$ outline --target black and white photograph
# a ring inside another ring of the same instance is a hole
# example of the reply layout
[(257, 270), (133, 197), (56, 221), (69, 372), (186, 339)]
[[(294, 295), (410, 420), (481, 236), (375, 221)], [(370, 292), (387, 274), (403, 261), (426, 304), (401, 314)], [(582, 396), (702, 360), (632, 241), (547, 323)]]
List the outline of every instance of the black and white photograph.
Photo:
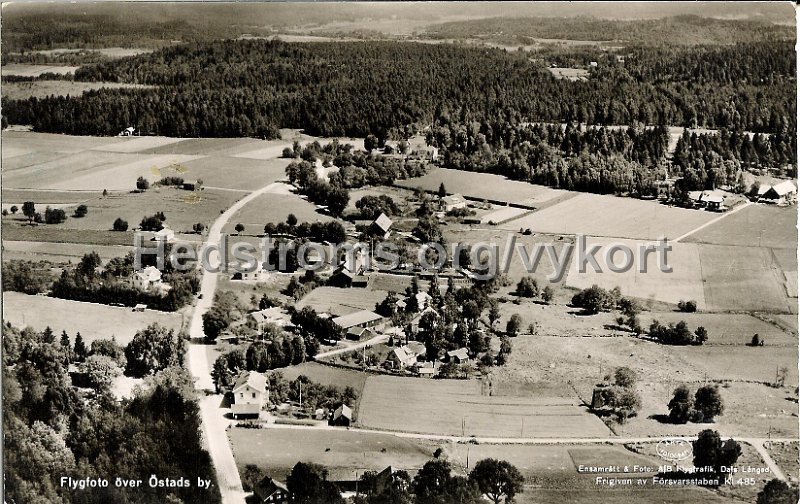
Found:
[(0, 13), (0, 217), (2, 301), (2, 491), (7, 504), (797, 504), (800, 499), (800, 407), (798, 403), (798, 37), (796, 4), (789, 2), (288, 2), (39, 1), (3, 3)]

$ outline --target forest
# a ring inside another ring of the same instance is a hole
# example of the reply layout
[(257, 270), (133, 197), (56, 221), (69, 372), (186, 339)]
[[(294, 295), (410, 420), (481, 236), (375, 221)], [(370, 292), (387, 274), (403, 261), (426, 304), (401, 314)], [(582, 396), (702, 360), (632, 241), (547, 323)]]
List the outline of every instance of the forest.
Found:
[(150, 53), (79, 68), (75, 80), (123, 82), (155, 85), (152, 89), (104, 89), (77, 96), (2, 102), (9, 123), (32, 124), (36, 131), (89, 135), (112, 135), (131, 124), (144, 134), (190, 137), (219, 137), (238, 136), (276, 138), (280, 127), (300, 128), (313, 135), (363, 137), (372, 133), (380, 139), (407, 137), (411, 126), (424, 127), (442, 119), (465, 124), (475, 121), (510, 122), (513, 126), (526, 122), (576, 122), (604, 125), (667, 125), (794, 134), (796, 124), (794, 84), (795, 56), (790, 41), (741, 43), (735, 46), (703, 46), (634, 49), (622, 64), (609, 54), (594, 67), (587, 81), (558, 80), (547, 71), (546, 53), (535, 59), (528, 53), (445, 44), (386, 42), (290, 43), (260, 40), (240, 40), (182, 44)]

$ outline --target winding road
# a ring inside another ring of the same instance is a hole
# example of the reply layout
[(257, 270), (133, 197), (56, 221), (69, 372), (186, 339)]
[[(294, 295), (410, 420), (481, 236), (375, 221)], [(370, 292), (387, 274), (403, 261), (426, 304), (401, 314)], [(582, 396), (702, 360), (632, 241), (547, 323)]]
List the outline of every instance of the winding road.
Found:
[[(213, 304), (219, 273), (215, 272), (203, 271), (200, 291), (201, 297), (197, 300), (191, 320), (189, 334), (193, 341), (188, 350), (188, 367), (195, 381), (195, 388), (206, 396), (199, 401), (203, 440), (213, 462), (222, 498), (223, 504), (244, 504), (247, 493), (243, 489), (241, 480), (227, 436), (226, 430), (230, 422), (224, 414), (228, 411), (221, 407), (223, 396), (215, 393), (208, 360), (207, 345), (198, 342), (204, 337), (202, 317)], [(282, 185), (276, 182), (249, 193), (235, 203), (218, 217), (209, 230), (204, 245), (218, 243), (225, 225), (236, 212), (254, 199)], [(216, 261), (218, 257), (211, 257), (212, 261)]]

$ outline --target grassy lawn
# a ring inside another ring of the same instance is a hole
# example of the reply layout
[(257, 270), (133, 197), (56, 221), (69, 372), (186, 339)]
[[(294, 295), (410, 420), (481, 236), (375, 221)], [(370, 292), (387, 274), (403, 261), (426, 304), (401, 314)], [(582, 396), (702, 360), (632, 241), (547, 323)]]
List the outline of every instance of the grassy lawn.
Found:
[(722, 245), (732, 245), (755, 246), (777, 248), (796, 249), (797, 235), (796, 223), (797, 219), (797, 209), (793, 207), (780, 207), (762, 204), (755, 204), (743, 209), (687, 237), (684, 241)]

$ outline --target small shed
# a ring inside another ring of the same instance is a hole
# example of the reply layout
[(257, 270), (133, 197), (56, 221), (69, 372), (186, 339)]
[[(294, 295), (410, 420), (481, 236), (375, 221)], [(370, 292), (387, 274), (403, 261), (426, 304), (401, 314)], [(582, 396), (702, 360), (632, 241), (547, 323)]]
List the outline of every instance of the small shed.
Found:
[(353, 418), (352, 409), (346, 405), (342, 404), (335, 410), (330, 419), (329, 424), (335, 426), (350, 426)]

